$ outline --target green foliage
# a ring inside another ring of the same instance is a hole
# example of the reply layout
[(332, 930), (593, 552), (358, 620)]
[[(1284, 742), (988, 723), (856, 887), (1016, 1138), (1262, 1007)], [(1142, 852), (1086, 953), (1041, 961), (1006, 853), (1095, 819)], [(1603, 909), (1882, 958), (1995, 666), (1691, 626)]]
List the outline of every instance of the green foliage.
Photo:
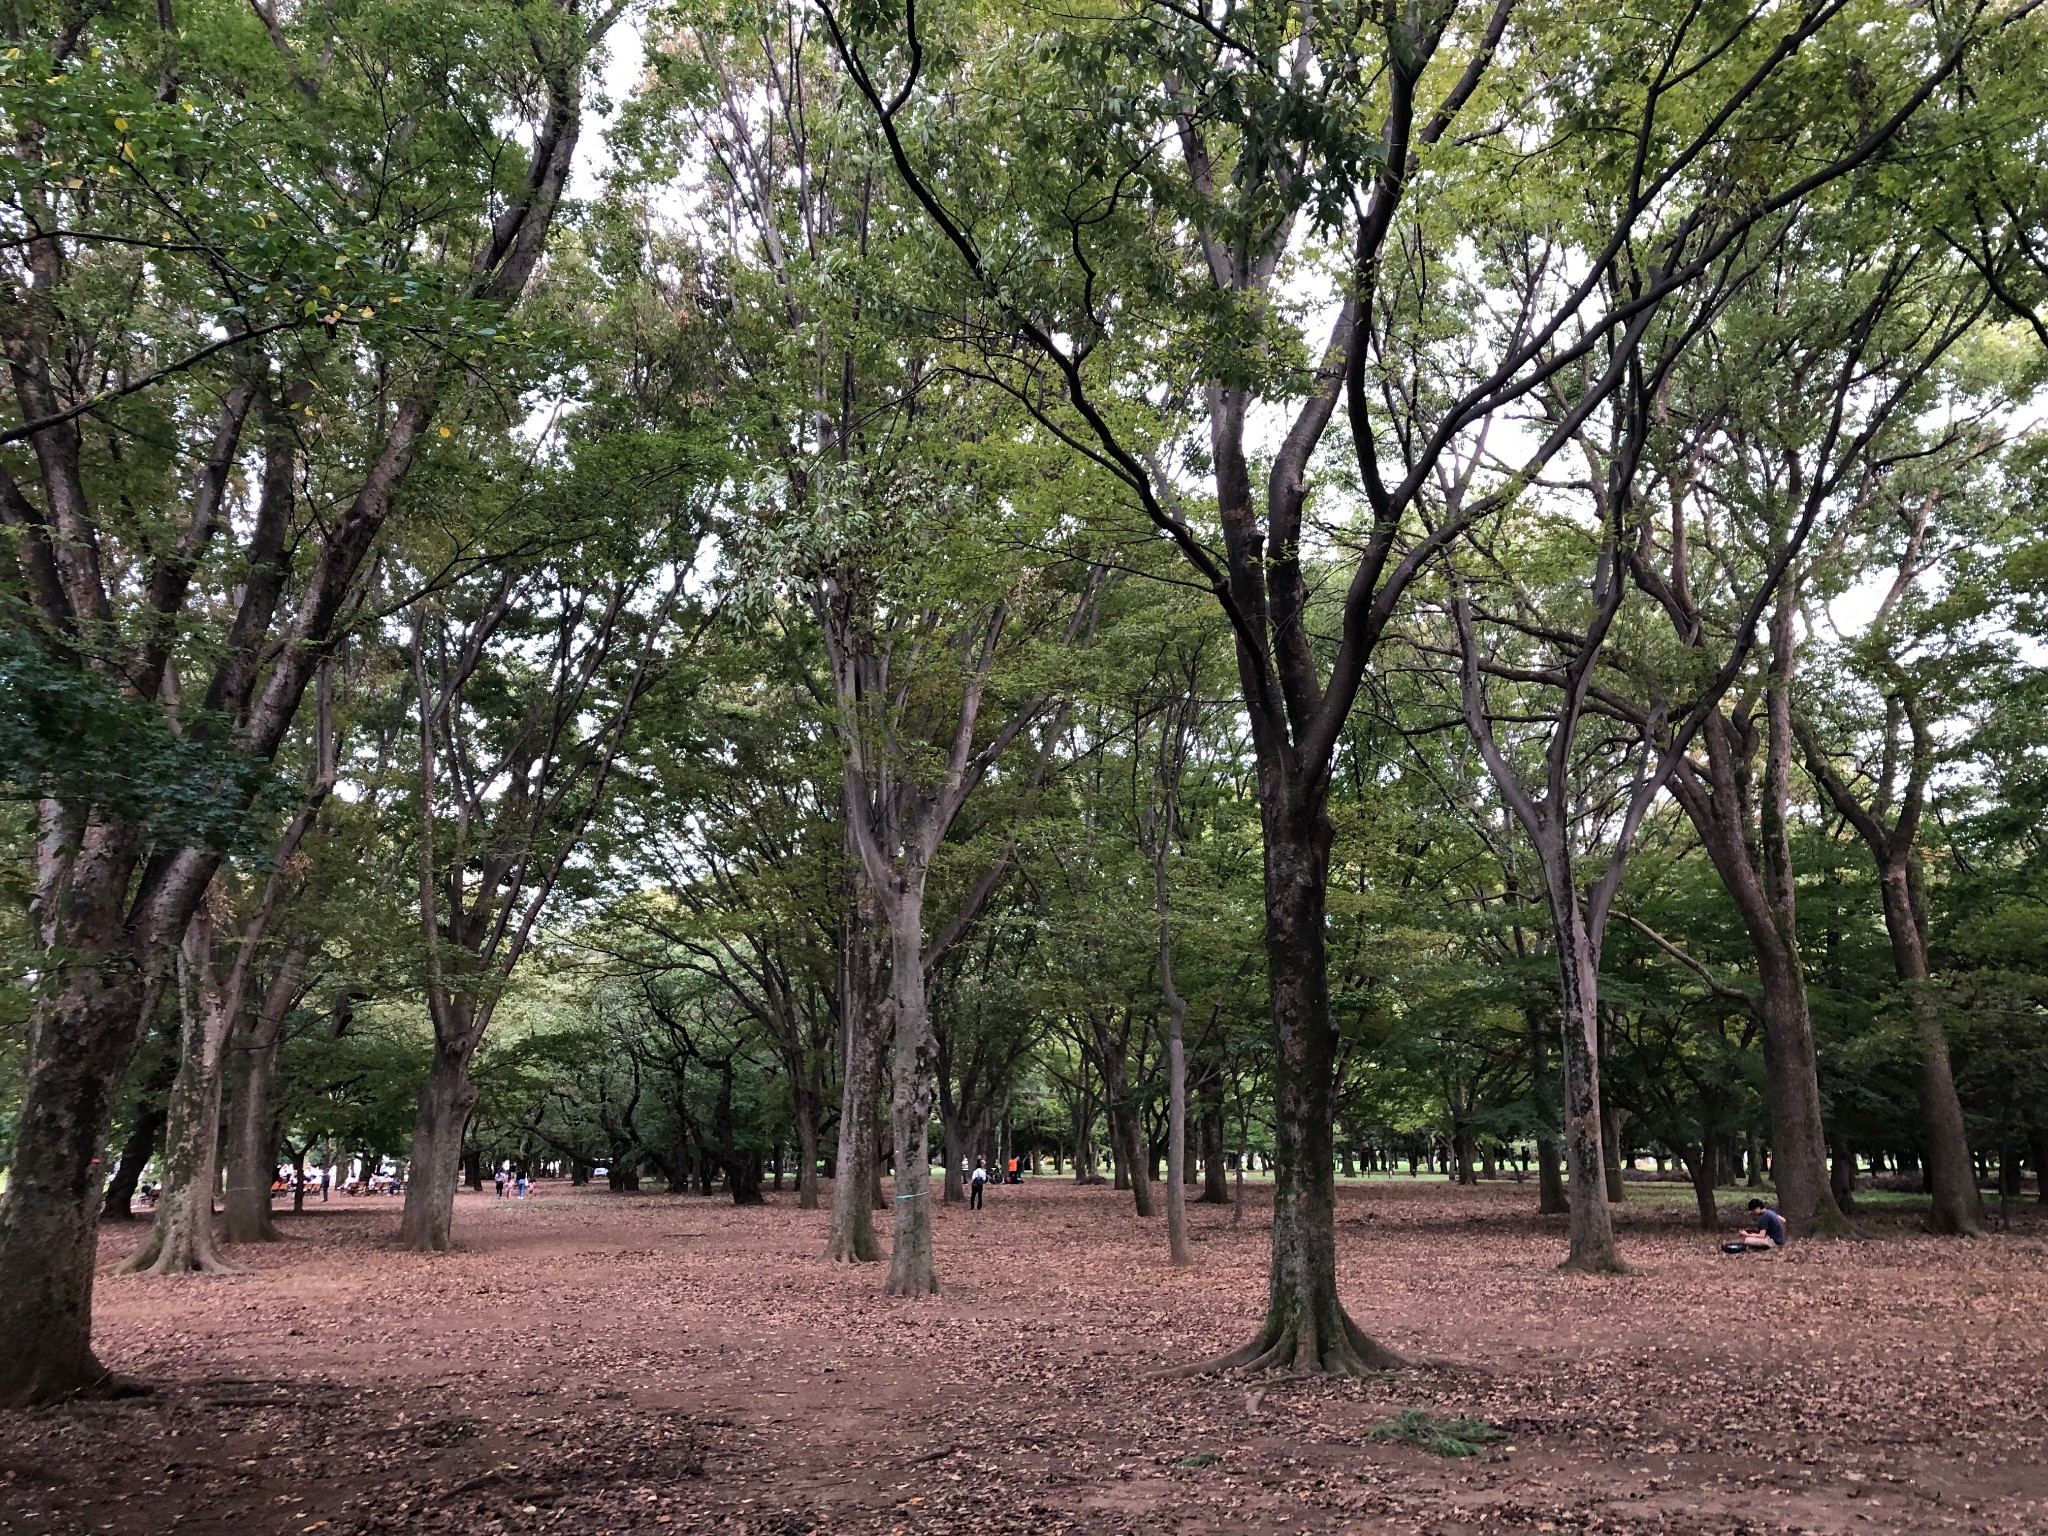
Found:
[(1508, 1440), (1508, 1434), (1477, 1417), (1439, 1418), (1420, 1408), (1408, 1408), (1367, 1428), (1368, 1439), (1412, 1445), (1448, 1457), (1467, 1457), (1481, 1454), (1487, 1445)]
[(174, 732), (158, 709), (142, 703), (98, 673), (54, 661), (34, 640), (15, 628), (0, 629), (0, 795), (28, 800), (56, 797), (86, 811), (135, 823), (153, 843), (228, 851), (256, 851), (261, 811), (247, 809), (271, 779), (269, 764), (254, 763), (225, 745), (195, 710)]

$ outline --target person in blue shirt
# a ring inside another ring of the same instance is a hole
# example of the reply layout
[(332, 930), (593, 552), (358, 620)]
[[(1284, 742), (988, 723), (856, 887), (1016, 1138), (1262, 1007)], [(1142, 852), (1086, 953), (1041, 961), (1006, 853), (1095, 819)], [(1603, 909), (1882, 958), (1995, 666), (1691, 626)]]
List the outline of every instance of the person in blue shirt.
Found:
[(1783, 1247), (1787, 1240), (1786, 1224), (1780, 1214), (1768, 1207), (1760, 1199), (1752, 1198), (1747, 1207), (1759, 1230), (1776, 1247)]

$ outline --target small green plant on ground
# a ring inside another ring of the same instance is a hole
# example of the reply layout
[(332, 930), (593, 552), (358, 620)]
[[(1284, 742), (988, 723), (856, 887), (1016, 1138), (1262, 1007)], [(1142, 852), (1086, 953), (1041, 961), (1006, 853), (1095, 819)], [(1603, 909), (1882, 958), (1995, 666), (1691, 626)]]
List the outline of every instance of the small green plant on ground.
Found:
[(1441, 1419), (1420, 1408), (1407, 1408), (1371, 1427), (1367, 1432), (1369, 1439), (1415, 1445), (1445, 1456), (1465, 1457), (1478, 1454), (1485, 1445), (1506, 1440), (1507, 1433), (1476, 1417)]

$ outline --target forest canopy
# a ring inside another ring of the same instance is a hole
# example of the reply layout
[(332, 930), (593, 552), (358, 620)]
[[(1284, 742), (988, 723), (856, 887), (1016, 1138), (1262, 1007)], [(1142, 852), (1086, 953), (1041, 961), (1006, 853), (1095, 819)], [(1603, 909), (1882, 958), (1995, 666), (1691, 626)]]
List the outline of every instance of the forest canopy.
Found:
[(1334, 1190), (1369, 1172), (1526, 1173), (1571, 1270), (1623, 1268), (1611, 1211), (1645, 1161), (1689, 1183), (1703, 1227), (1768, 1185), (1794, 1239), (1842, 1231), (1874, 1192), (1913, 1195), (1936, 1234), (1982, 1235), (2048, 1160), (2048, 160), (2048, 37), (2038, 3), (1639, 4), (679, 0), (57, 0), (14, 14), (0, 49), (0, 291), (8, 375), (0, 410), (0, 1402), (40, 1402), (100, 1379), (89, 1331), (97, 1228), (159, 1185), (138, 1269), (217, 1270), (270, 1231), (279, 1168), (401, 1176), (406, 1248), (448, 1249), (457, 1192), (506, 1167), (753, 1204), (786, 1184), (829, 1225), (823, 1258), (887, 1262), (889, 1295), (937, 1293), (931, 1213), (977, 1160), (1111, 1181), (1187, 1263), (1186, 1205), (1274, 1185), (1270, 1302), (1230, 1364), (1359, 1375), (1400, 1358), (1353, 1323), (1336, 1292)]

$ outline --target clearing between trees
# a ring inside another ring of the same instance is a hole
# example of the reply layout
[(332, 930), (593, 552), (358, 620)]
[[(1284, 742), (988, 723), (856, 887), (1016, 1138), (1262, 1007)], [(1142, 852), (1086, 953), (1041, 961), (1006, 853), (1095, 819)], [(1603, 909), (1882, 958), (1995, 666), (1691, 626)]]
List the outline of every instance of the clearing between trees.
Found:
[[(0, 1531), (49, 1534), (495, 1532), (1416, 1532), (2032, 1532), (2047, 1528), (2048, 1232), (2028, 1209), (2009, 1233), (1967, 1244), (1921, 1236), (1907, 1211), (1859, 1218), (1867, 1238), (1724, 1259), (1691, 1222), (1686, 1188), (1635, 1190), (1614, 1213), (1637, 1273), (1558, 1280), (1564, 1224), (1532, 1215), (1533, 1185), (1341, 1184), (1337, 1254), (1343, 1299), (1360, 1326), (1419, 1364), (1361, 1382), (1232, 1375), (1167, 1380), (1147, 1374), (1239, 1343), (1266, 1285), (1271, 1190), (1250, 1186), (1241, 1226), (1228, 1208), (1189, 1207), (1193, 1267), (1175, 1270), (1125, 1195), (1047, 1177), (990, 1191), (986, 1210), (937, 1209), (938, 1299), (885, 1299), (876, 1267), (819, 1264), (827, 1217), (776, 1194), (763, 1206), (541, 1186), (529, 1201), (458, 1195), (453, 1254), (397, 1252), (399, 1201), (345, 1198), (279, 1220), (286, 1242), (236, 1251), (248, 1275), (167, 1280), (106, 1275), (148, 1229), (104, 1231), (94, 1333), (110, 1366), (155, 1385), (153, 1395), (0, 1415)], [(1479, 1420), (1459, 1457), (1416, 1444), (1454, 1420)]]

